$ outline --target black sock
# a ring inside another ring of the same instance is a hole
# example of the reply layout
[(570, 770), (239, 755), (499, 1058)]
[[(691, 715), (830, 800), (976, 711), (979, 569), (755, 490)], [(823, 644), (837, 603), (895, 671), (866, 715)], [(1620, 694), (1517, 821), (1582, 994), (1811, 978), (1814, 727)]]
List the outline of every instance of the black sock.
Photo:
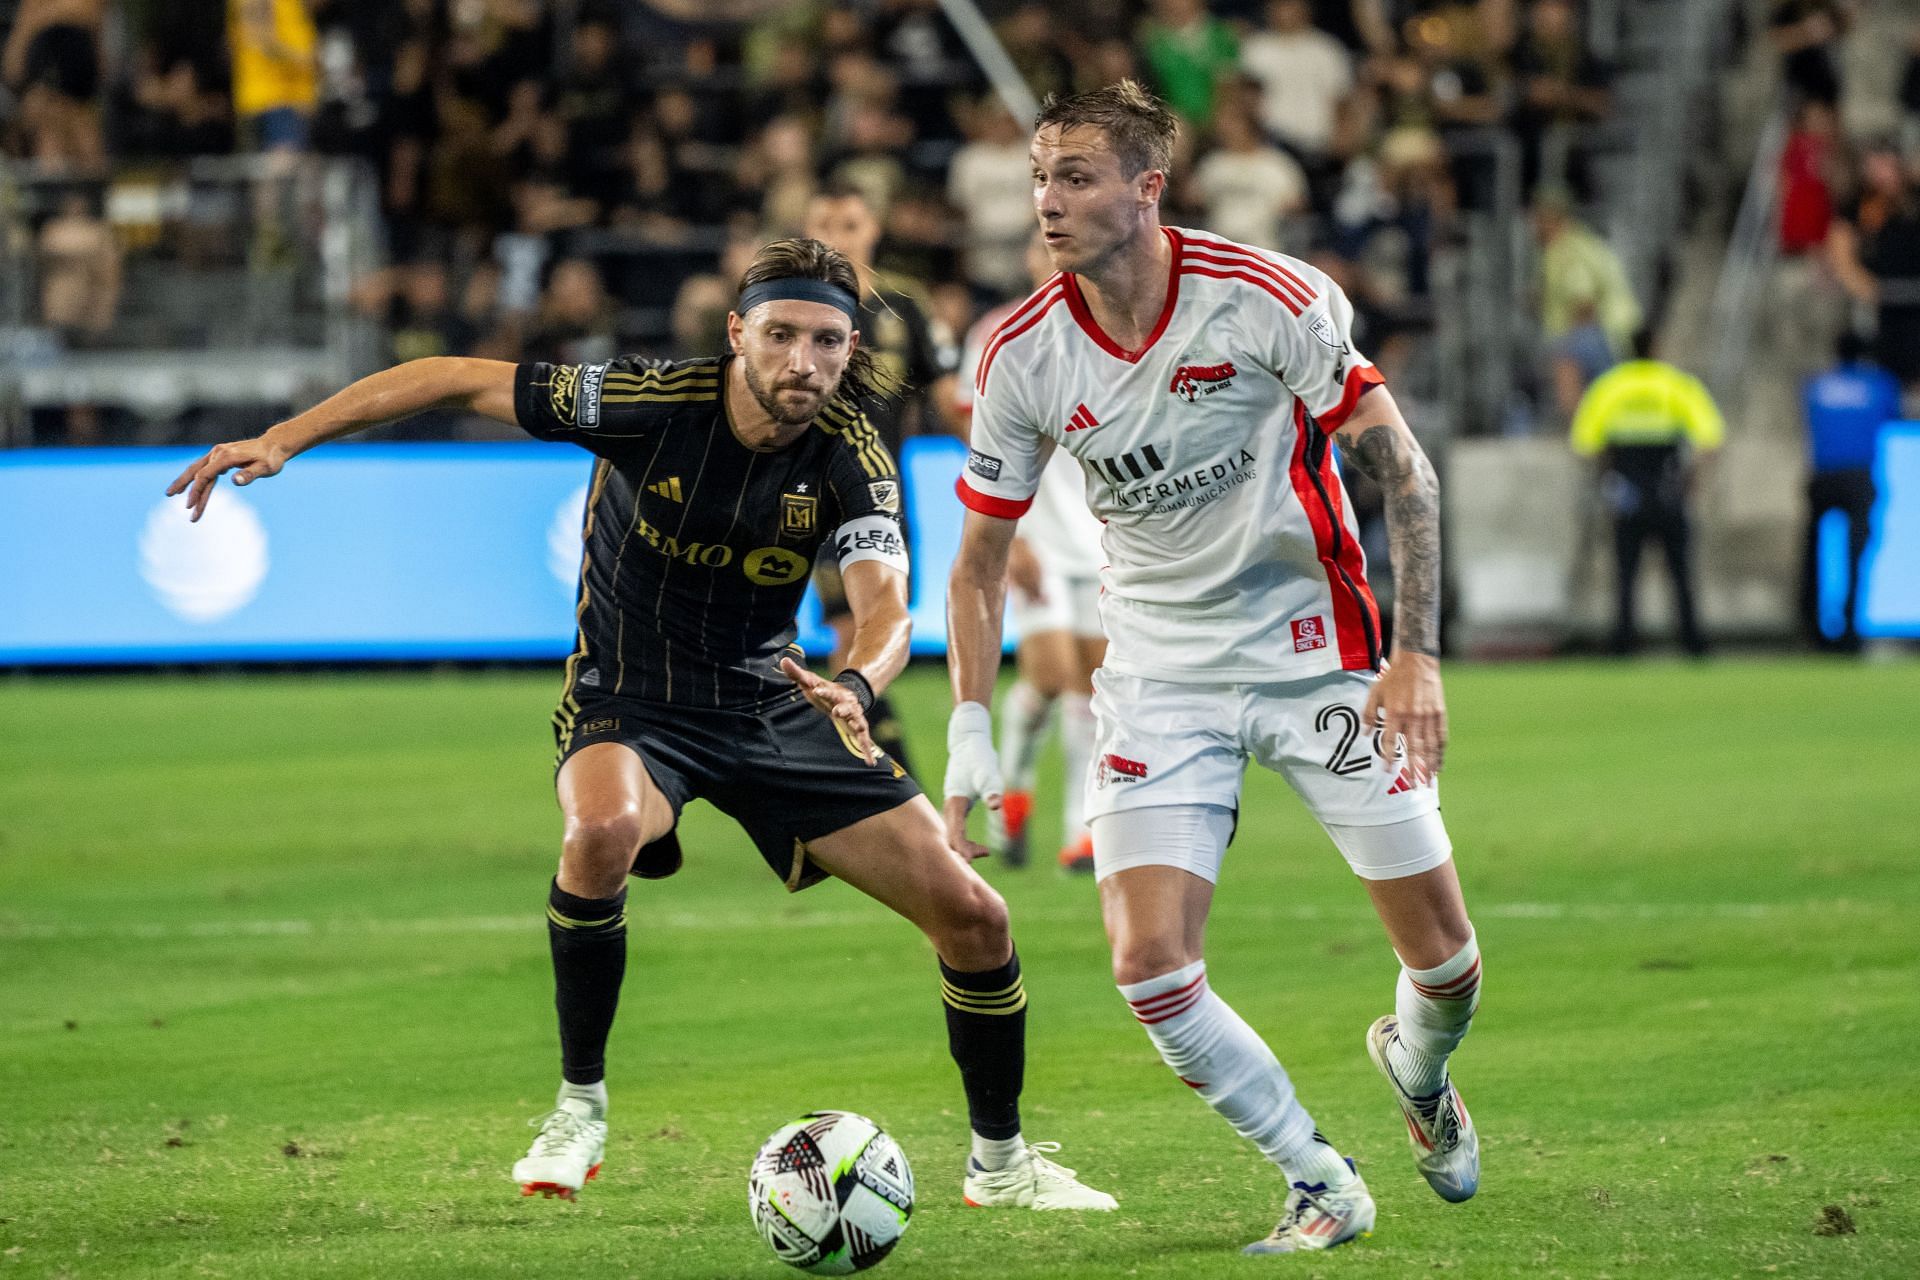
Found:
[(885, 695), (877, 695), (867, 715), (870, 734), (875, 744), (911, 776), (913, 771), (908, 755), (904, 733), (896, 713)]
[(1003, 965), (987, 972), (961, 973), (941, 962), (942, 988), (951, 1054), (960, 1068), (973, 1132), (987, 1139), (1007, 1140), (1020, 1134), (1019, 1097), (1023, 1086), (1027, 1002), (1017, 952)]
[(555, 881), (551, 886), (547, 914), (563, 1063), (563, 1077), (568, 1083), (586, 1085), (602, 1081), (605, 1073), (605, 1047), (615, 1014), (626, 961), (626, 889), (607, 899), (580, 898), (563, 891)]

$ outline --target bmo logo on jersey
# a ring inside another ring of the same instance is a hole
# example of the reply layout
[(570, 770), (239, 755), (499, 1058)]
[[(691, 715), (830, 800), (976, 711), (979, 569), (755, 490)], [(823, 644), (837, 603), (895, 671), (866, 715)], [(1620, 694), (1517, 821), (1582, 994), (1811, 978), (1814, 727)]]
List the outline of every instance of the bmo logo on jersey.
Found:
[(1323, 617), (1316, 616), (1311, 618), (1293, 620), (1291, 625), (1295, 652), (1300, 653), (1327, 647), (1327, 639)]
[(1204, 395), (1211, 395), (1230, 386), (1238, 371), (1231, 361), (1208, 365), (1182, 365), (1177, 368), (1169, 385), (1169, 392), (1179, 396), (1190, 404)]

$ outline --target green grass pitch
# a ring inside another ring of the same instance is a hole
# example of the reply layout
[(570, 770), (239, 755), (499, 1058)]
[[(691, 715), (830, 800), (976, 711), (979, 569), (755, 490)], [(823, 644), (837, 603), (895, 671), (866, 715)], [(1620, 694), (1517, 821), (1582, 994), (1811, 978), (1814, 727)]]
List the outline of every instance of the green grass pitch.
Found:
[[(1484, 1190), (1466, 1206), (1443, 1205), (1416, 1177), (1396, 1109), (1363, 1054), (1364, 1028), (1390, 1005), (1395, 964), (1344, 865), (1273, 776), (1253, 773), (1209, 937), (1214, 984), (1275, 1046), (1323, 1128), (1360, 1161), (1381, 1208), (1374, 1237), (1328, 1256), (1243, 1259), (1237, 1247), (1269, 1230), (1281, 1196), (1275, 1173), (1169, 1075), (1111, 987), (1091, 882), (983, 866), (1011, 901), (1033, 1005), (1026, 1130), (1122, 1202), (1113, 1216), (987, 1214), (960, 1204), (965, 1122), (927, 946), (909, 927), (835, 883), (789, 897), (724, 818), (697, 804), (682, 827), (691, 864), (676, 880), (634, 888), (629, 976), (611, 1053), (614, 1129), (603, 1176), (576, 1205), (519, 1198), (507, 1175), (558, 1077), (541, 903), (558, 844), (546, 721), (558, 680), (545, 674), (22, 679), (0, 686), (0, 1277), (771, 1277), (785, 1276), (748, 1224), (744, 1173), (762, 1136), (802, 1110), (832, 1106), (870, 1113), (897, 1136), (915, 1164), (921, 1203), (884, 1275), (907, 1277), (1920, 1276), (1920, 872), (1915, 801), (1920, 668), (1729, 660), (1719, 664), (1453, 667), (1446, 811), (1487, 960), (1485, 1006), (1455, 1070), (1484, 1135)], [(939, 778), (945, 690), (938, 669), (914, 669), (901, 687), (925, 779)]]

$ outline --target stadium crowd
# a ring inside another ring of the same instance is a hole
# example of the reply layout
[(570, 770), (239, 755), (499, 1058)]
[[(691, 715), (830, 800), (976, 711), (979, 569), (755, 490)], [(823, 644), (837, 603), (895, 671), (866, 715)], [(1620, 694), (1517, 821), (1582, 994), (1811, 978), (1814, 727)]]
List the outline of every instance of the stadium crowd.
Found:
[[(864, 191), (885, 228), (877, 265), (921, 284), (927, 311), (947, 335), (1025, 286), (1021, 255), (1030, 224), (1025, 125), (1007, 113), (935, 0), (824, 4), (564, 4), (549, 0), (234, 0), (227, 6), (105, 5), (102, 0), (22, 0), (5, 47), (7, 153), (76, 179), (72, 197), (39, 226), (43, 320), (70, 344), (113, 344), (112, 256), (94, 180), (121, 165), (222, 153), (352, 155), (377, 171), (389, 267), (358, 283), (353, 304), (384, 323), (390, 360), (435, 353), (581, 358), (618, 349), (677, 354), (716, 345), (734, 271), (757, 243), (801, 229), (811, 194), (828, 182)], [(1342, 281), (1361, 310), (1361, 340), (1378, 349), (1428, 323), (1432, 260), (1459, 211), (1489, 199), (1486, 130), (1504, 127), (1521, 143), (1526, 182), (1588, 194), (1581, 128), (1608, 113), (1607, 68), (1586, 46), (1574, 0), (1076, 0), (1063, 4), (988, 4), (999, 38), (1037, 95), (1139, 76), (1175, 105), (1185, 125), (1168, 218), (1307, 257)]]

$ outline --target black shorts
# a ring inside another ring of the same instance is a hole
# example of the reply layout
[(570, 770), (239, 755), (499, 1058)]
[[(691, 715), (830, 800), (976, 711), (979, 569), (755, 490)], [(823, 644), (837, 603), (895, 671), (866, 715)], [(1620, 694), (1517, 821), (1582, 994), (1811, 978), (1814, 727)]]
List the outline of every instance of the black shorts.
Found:
[[(911, 777), (883, 752), (869, 765), (834, 722), (797, 692), (760, 710), (704, 710), (612, 697), (590, 698), (570, 714), (564, 704), (555, 718), (556, 769), (585, 746), (614, 741), (636, 751), (677, 818), (689, 800), (704, 799), (737, 821), (752, 839), (769, 866), (793, 892), (811, 886), (829, 874), (807, 860), (806, 843), (898, 806), (922, 793)], [(646, 849), (672, 842), (669, 871), (678, 865), (677, 842), (671, 833)]]

